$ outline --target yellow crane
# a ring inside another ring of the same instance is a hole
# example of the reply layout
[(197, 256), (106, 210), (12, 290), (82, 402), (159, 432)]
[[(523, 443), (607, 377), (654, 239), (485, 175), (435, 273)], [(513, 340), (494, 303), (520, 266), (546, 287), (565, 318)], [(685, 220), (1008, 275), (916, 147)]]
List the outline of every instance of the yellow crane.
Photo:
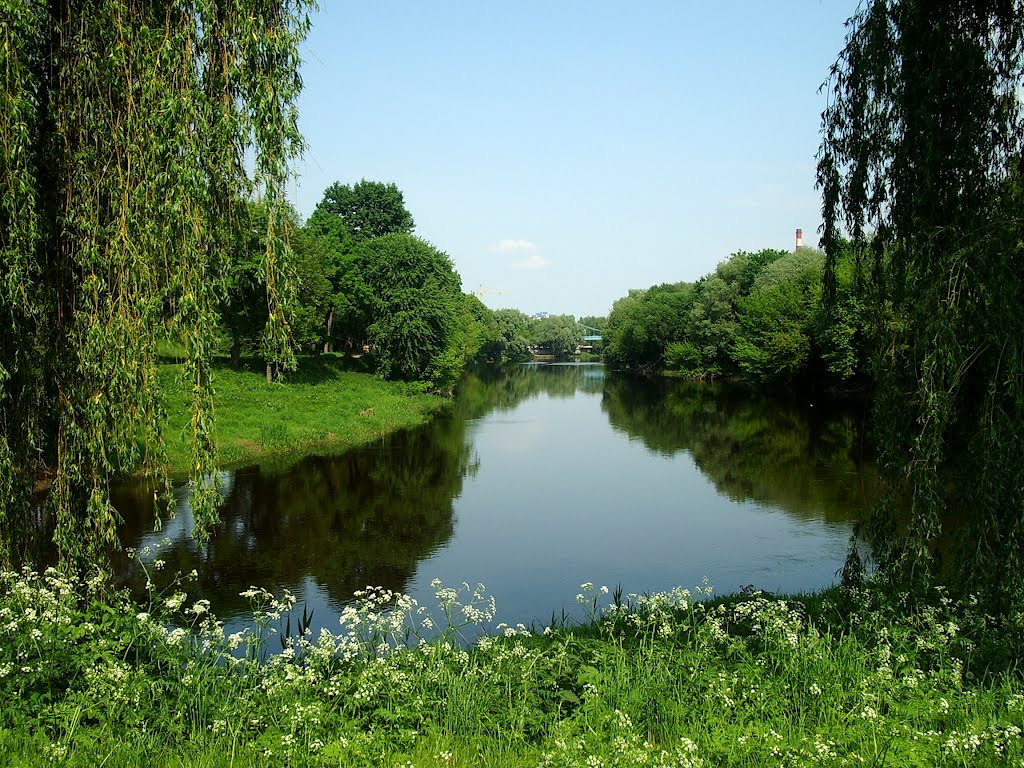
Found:
[(501, 289), (489, 289), (485, 288), (483, 284), (480, 284), (478, 291), (476, 293), (479, 298), (482, 299), (487, 295), (498, 295), (503, 294), (506, 292)]

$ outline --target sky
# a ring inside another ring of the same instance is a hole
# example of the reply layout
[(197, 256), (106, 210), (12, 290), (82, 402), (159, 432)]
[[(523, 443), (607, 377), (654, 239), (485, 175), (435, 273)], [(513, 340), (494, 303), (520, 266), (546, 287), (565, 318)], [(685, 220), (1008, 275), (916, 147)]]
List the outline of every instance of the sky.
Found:
[(802, 228), (806, 245), (815, 245), (821, 221), (821, 198), (815, 187), (815, 162), (827, 93), (820, 88), (844, 43), (846, 19), (856, 11), (856, 0), (617, 0), (519, 0), (515, 2), (380, 0), (353, 4), (322, 0), (302, 49), (304, 90), (299, 102), (300, 126), (308, 146), (289, 192), (302, 217), (310, 216), (329, 184), (373, 180), (397, 184), (416, 223), (415, 233), (449, 255), (467, 292), (487, 291), (481, 298), (489, 308), (603, 317), (631, 289), (701, 278), (738, 250), (793, 249), (796, 228)]

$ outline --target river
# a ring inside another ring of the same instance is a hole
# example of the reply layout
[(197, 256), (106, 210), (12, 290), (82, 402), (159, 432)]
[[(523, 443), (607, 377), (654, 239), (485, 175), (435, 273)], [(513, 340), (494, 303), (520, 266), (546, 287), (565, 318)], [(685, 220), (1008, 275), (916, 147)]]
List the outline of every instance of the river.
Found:
[[(154, 533), (152, 492), (140, 486), (126, 486), (115, 493), (115, 504), (126, 520), (121, 537), (126, 546), (153, 550), (144, 561), (165, 560), (164, 571), (199, 572), (193, 595), (205, 597), (229, 627), (245, 624), (248, 605), (238, 594), (251, 585), (292, 590), (314, 617), (313, 626), (336, 627), (336, 617), (358, 589), (371, 585), (404, 592), (431, 606), (434, 578), (450, 585), (483, 583), (497, 602), (498, 621), (545, 624), (555, 614), (577, 612), (574, 597), (583, 581), (639, 593), (710, 583), (717, 592), (733, 592), (749, 585), (774, 592), (812, 590), (834, 583), (850, 542), (852, 520), (877, 497), (877, 477), (862, 441), (860, 412), (822, 402), (765, 397), (742, 387), (675, 381), (641, 382), (613, 375), (598, 364), (531, 365), (467, 376), (451, 410), (428, 425), (337, 456), (306, 458), (283, 472), (251, 468), (223, 473), (223, 519), (206, 547), (192, 540), (187, 486), (175, 487), (177, 514)], [(123, 580), (140, 592), (146, 577), (139, 564), (121, 563)]]

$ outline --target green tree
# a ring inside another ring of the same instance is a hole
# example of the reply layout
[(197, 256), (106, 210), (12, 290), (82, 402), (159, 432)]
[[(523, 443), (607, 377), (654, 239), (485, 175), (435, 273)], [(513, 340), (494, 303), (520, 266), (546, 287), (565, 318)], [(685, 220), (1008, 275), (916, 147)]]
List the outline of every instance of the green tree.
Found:
[(232, 250), (226, 274), (224, 295), (219, 308), (221, 323), (230, 340), (231, 367), (238, 368), (242, 351), (252, 354), (258, 352), (260, 336), (267, 323), (266, 283), (262, 274), (266, 219), (266, 209), (257, 203), (251, 203), (247, 211), (249, 225), (241, 228)]
[[(266, 346), (276, 363), (288, 362), (287, 330), (280, 297), (285, 295), (286, 248), (278, 228), (288, 163), (301, 146), (294, 105), (300, 89), (298, 46), (308, 26), (304, 1), (253, 0), (192, 4), (106, 0), (83, 3), (0, 0), (0, 355), (0, 527), (5, 533), (0, 560), (12, 556), (13, 539), (30, 527), (30, 494), (39, 476), (52, 479), (47, 504), (56, 518), (55, 547), (69, 561), (116, 543), (117, 516), (108, 499), (107, 485), (110, 474), (161, 465), (161, 402), (156, 373), (156, 342), (168, 332), (184, 342), (188, 359), (185, 372), (193, 399), (192, 436), (196, 479), (213, 472), (211, 360), (219, 301), (232, 243), (237, 239), (247, 201), (257, 189), (269, 207), (263, 269), (267, 286)], [(213, 518), (216, 491), (206, 483), (197, 482), (193, 502), (200, 526)]]
[(810, 253), (810, 249), (803, 249), (795, 253), (773, 249), (763, 249), (754, 253), (742, 251), (732, 254), (729, 259), (717, 266), (715, 274), (726, 283), (734, 288), (738, 295), (748, 295), (759, 281), (763, 281), (763, 274), (772, 268), (779, 260), (795, 256), (803, 257)]
[(570, 356), (574, 354), (583, 334), (572, 315), (550, 315), (545, 317), (530, 319), (528, 331), (531, 344), (544, 354), (554, 355), (560, 357)]
[(328, 338), (328, 322), (336, 305), (335, 290), (334, 286), (341, 261), (333, 242), (329, 238), (315, 234), (303, 227), (295, 229), (290, 239), (293, 255), (291, 262), (295, 293), (288, 319), (293, 339), (297, 349), (318, 352), (322, 350)]
[(823, 271), (825, 258), (824, 253), (816, 249), (804, 248), (796, 251), (783, 254), (760, 270), (748, 289), (749, 294), (772, 289), (784, 283), (806, 283), (810, 281), (820, 280)]
[(742, 300), (733, 356), (741, 372), (750, 379), (762, 382), (790, 382), (804, 370), (811, 355), (811, 326), (815, 308), (820, 298), (820, 271), (808, 271), (801, 280), (791, 279), (764, 290), (756, 291)]
[(438, 379), (440, 375), (451, 376), (447, 366), (444, 371), (439, 370), (442, 355), (451, 354), (463, 302), (460, 280), (448, 256), (424, 241), (409, 234), (391, 234), (361, 242), (356, 250), (366, 282), (373, 294), (371, 317), (368, 333), (373, 346), (377, 369), (386, 378), (410, 380), (430, 380), (444, 387), (452, 386), (452, 381)]
[(529, 346), (529, 328), (530, 318), (520, 311), (513, 309), (499, 309), (492, 312), (481, 351), (482, 359), (491, 362), (520, 362), (530, 359)]
[(752, 283), (752, 291), (740, 300), (738, 320), (732, 357), (742, 374), (752, 380), (767, 383), (789, 383), (806, 371), (814, 350), (812, 345), (814, 325), (820, 303), (823, 253), (809, 249), (802, 249), (775, 259), (761, 270)]
[(833, 284), (831, 300), (828, 304), (820, 303), (816, 310), (812, 331), (816, 348), (820, 353), (825, 371), (841, 382), (851, 382), (856, 379), (869, 383), (869, 350), (873, 339), (868, 323), (867, 303), (863, 294), (862, 283), (853, 253), (847, 241), (843, 241), (832, 272)]
[[(738, 327), (738, 308), (742, 294), (737, 283), (730, 282), (717, 272), (698, 281), (694, 287), (694, 296), (683, 334), (676, 336), (692, 344), (699, 354), (700, 366), (693, 374), (714, 376), (733, 373), (732, 350)], [(729, 269), (721, 270), (730, 278)]]
[(350, 186), (336, 182), (326, 189), (322, 200), (318, 205), (318, 209), (340, 217), (356, 242), (396, 233), (409, 234), (414, 228), (414, 220), (404, 204), (403, 194), (394, 183), (370, 181), (364, 179)]
[(614, 304), (605, 328), (605, 358), (613, 367), (648, 372), (660, 370), (665, 364), (665, 353), (669, 344), (686, 336), (687, 332), (686, 322), (694, 300), (694, 285), (686, 283), (658, 285), (644, 291), (634, 290)]
[[(879, 385), (875, 406), (882, 463), (894, 492), (867, 529), (885, 571), (900, 583), (921, 584), (935, 574), (933, 553), (948, 511), (969, 518), (974, 535), (960, 539), (973, 542), (960, 561), (965, 584), (1010, 599), (1024, 589), (1024, 355), (1024, 288), (1020, 263), (1024, 233), (1021, 183), (1024, 130), (1019, 88), (1024, 76), (1024, 6), (1019, 2), (935, 3), (907, 0), (873, 0), (851, 18), (847, 43), (832, 71), (830, 105), (825, 111), (818, 172), (824, 203), (823, 244), (828, 255), (827, 292), (834, 299), (838, 292), (843, 230), (871, 266), (870, 290), (866, 295), (879, 343), (874, 365)], [(901, 500), (909, 509), (909, 523), (898, 528), (896, 510)]]
[(681, 283), (656, 286), (646, 291), (631, 291), (629, 295), (615, 304), (607, 322), (605, 358), (614, 367), (650, 372), (667, 368), (691, 377), (711, 377), (739, 372), (733, 353), (738, 330), (740, 303), (771, 268), (788, 254), (783, 251), (765, 249), (754, 253), (738, 252), (717, 266), (716, 271), (693, 284)]
[(738, 366), (734, 356), (735, 345), (740, 329), (741, 303), (759, 283), (763, 284), (766, 274), (788, 254), (784, 251), (765, 249), (754, 253), (740, 251), (731, 255), (729, 259), (719, 264), (714, 273), (702, 279), (695, 285), (694, 298), (684, 333), (679, 339), (691, 344), (698, 354), (699, 368), (688, 373), (700, 375), (725, 375), (738, 373)]
[(323, 316), (323, 336), (325, 353), (338, 345), (348, 350), (361, 349), (369, 325), (372, 293), (363, 276), (360, 261), (355, 252), (355, 243), (351, 234), (341, 218), (318, 206), (303, 228), (311, 236), (323, 239), (323, 245), (326, 250), (325, 272), (331, 281), (331, 299)]
[(433, 383), (436, 390), (450, 396), (469, 363), (478, 358), (486, 337), (489, 310), (475, 294), (462, 294), (461, 298), (455, 300), (453, 305), (455, 313), (452, 332), (444, 349), (432, 362), (427, 378)]
[(635, 320), (645, 291), (638, 289), (630, 289), (626, 296), (618, 299), (614, 302), (609, 315), (605, 331), (605, 360), (612, 367), (618, 369), (627, 369), (630, 364), (630, 351), (633, 347), (631, 337)]
[[(274, 353), (273, 342), (267, 336), (269, 309), (265, 259), (269, 216), (269, 208), (263, 200), (249, 202), (245, 212), (244, 222), (231, 249), (225, 284), (225, 292), (219, 308), (221, 323), (231, 340), (230, 354), (232, 367), (238, 367), (242, 350), (265, 359), (268, 384), (279, 371), (279, 363)], [(287, 338), (298, 348), (308, 347), (319, 338), (320, 324), (316, 315), (329, 300), (331, 264), (327, 260), (327, 242), (307, 234), (298, 227), (298, 213), (285, 201), (281, 206), (276, 225), (288, 256), (286, 273), (288, 293), (283, 316)]]

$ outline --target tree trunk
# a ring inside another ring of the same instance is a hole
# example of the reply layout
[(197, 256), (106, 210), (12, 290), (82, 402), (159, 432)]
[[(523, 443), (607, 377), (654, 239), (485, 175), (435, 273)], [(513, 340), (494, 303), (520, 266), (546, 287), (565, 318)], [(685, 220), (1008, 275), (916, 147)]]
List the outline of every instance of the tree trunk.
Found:
[(273, 382), (273, 376), (272, 365), (270, 361), (266, 361), (266, 383), (269, 384)]
[(333, 307), (328, 312), (325, 322), (325, 332), (323, 350), (324, 353), (330, 352), (330, 341), (333, 322)]
[(240, 363), (240, 358), (241, 344), (238, 338), (233, 339), (230, 351), (230, 367), (234, 370), (238, 370)]

